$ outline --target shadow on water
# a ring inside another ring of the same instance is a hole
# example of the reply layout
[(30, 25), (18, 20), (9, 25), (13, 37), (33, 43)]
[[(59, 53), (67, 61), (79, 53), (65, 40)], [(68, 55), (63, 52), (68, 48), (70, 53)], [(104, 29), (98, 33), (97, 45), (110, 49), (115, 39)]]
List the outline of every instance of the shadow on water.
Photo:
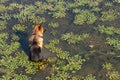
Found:
[(19, 40), (21, 47), (20, 46), (21, 50), (23, 50), (26, 54), (28, 57), (29, 53), (28, 42), (27, 38), (28, 40), (28, 33), (26, 32), (18, 31), (14, 33), (20, 38)]

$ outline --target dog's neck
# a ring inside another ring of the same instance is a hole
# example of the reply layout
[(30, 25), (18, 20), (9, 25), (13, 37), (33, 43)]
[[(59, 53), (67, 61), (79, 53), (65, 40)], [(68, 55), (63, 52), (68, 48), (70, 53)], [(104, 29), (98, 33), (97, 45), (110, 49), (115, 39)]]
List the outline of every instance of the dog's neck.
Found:
[(43, 38), (43, 35), (33, 34), (32, 35), (40, 36), (39, 37)]

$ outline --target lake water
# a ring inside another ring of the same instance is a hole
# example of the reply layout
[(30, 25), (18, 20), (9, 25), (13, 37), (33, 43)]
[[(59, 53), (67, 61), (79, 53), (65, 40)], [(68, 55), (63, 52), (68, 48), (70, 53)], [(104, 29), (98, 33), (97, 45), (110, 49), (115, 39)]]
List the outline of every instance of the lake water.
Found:
[[(65, 51), (67, 51), (71, 54), (69, 55), (78, 55), (87, 61), (83, 62), (81, 69), (76, 72), (77, 75), (85, 77), (86, 76), (90, 74), (93, 74), (91, 75), (95, 76), (96, 80), (113, 80), (106, 77), (106, 71), (107, 70), (103, 69), (103, 64), (107, 63), (111, 63), (113, 68), (111, 71), (118, 71), (116, 72), (120, 73), (120, 50), (113, 47), (106, 43), (106, 36), (107, 38), (108, 34), (103, 34), (96, 30), (94, 29), (100, 25), (111, 26), (115, 26), (116, 28), (120, 28), (119, 21), (120, 23), (120, 3), (106, 0), (105, 1), (101, 0), (97, 2), (97, 0), (95, 0), (97, 5), (98, 2), (98, 6), (94, 6), (94, 7), (101, 8), (100, 13), (97, 12), (95, 15), (97, 16), (97, 20), (93, 23), (91, 24), (87, 24), (87, 19), (84, 24), (80, 25), (77, 25), (74, 23), (75, 15), (79, 14), (77, 13), (73, 13), (72, 10), (76, 8), (80, 10), (81, 11), (86, 9), (91, 11), (93, 7), (86, 3), (83, 7), (82, 5), (75, 7), (67, 8), (65, 12), (66, 12), (66, 16), (62, 18), (55, 18), (51, 16), (56, 13), (53, 13), (59, 11), (59, 7), (58, 10), (56, 10), (50, 11), (50, 9), (46, 9), (43, 13), (39, 14), (38, 15), (39, 11), (40, 10), (36, 10), (37, 12), (32, 12), (32, 7), (30, 7), (31, 11), (28, 7), (28, 15), (27, 13), (27, 12), (22, 15), (27, 15), (27, 20), (20, 23), (19, 19), (15, 19), (11, 17), (11, 19), (10, 20), (6, 20), (7, 24), (7, 29), (5, 30), (9, 35), (14, 34), (18, 36), (19, 36), (20, 39), (18, 41), (20, 44), (21, 45), (18, 50), (19, 51), (23, 50), (27, 56), (29, 52), (28, 47), (28, 38), (32, 31), (34, 23), (34, 19), (30, 18), (32, 20), (29, 20), (29, 17), (32, 17), (32, 14), (29, 15), (28, 16), (30, 10), (31, 12), (32, 13), (36, 13), (36, 16), (39, 16), (45, 18), (46, 21), (42, 23), (42, 27), (43, 25), (46, 29), (46, 31), (44, 35), (44, 45), (50, 44), (49, 43), (49, 41), (53, 39), (57, 39), (61, 41), (60, 42), (57, 46), (58, 47)], [(35, 5), (34, 3), (38, 1), (40, 1), (49, 5), (54, 6), (57, 4), (61, 4), (63, 0), (61, 0), (61, 3), (58, 3), (56, 2), (57, 0), (48, 0), (50, 2), (47, 2), (47, 0), (33, 0), (29, 1), (27, 0), (23, 1), (13, 0), (12, 1), (8, 1), (4, 3), (2, 3), (2, 0), (0, 5), (5, 5), (6, 7), (11, 6), (8, 4), (15, 3), (22, 4), (23, 6), (24, 7), (20, 10), (22, 11), (25, 8), (31, 5)], [(74, 44), (67, 44), (69, 43), (65, 40), (62, 40), (61, 38), (63, 34), (70, 33), (72, 32), (76, 35), (89, 34), (89, 37), (85, 38), (85, 39), (78, 42)], [(51, 68), (49, 64), (44, 71), (38, 71), (34, 74), (24, 74), (26, 75), (32, 78), (30, 79), (32, 80), (45, 80), (45, 78), (51, 74), (50, 71)], [(100, 16), (102, 15), (102, 11), (107, 11), (111, 9), (116, 9), (116, 13), (119, 14), (117, 18), (111, 21), (103, 21), (99, 20)], [(50, 57), (54, 58), (56, 55), (49, 50), (44, 47), (42, 51), (42, 54), (46, 59)], [(12, 30), (12, 26), (19, 23), (26, 26), (26, 27), (25, 31), (20, 31), (14, 32), (16, 31)], [(6, 11), (8, 15), (16, 14), (17, 14), (17, 10), (19, 15), (20, 11), (16, 9), (11, 10), (11, 12)], [(51, 22), (55, 22), (59, 24), (59, 26), (55, 28), (49, 26), (50, 21)], [(71, 0), (69, 1), (65, 0), (66, 4), (69, 2), (71, 3), (74, 2), (75, 0)], [(118, 38), (120, 41), (120, 36), (116, 34), (118, 36), (116, 37), (115, 35), (109, 37)], [(8, 44), (9, 43), (10, 43), (13, 41), (9, 42), (10, 38), (9, 36)], [(109, 7), (104, 8), (106, 4)], [(113, 53), (111, 52), (115, 53), (117, 53), (113, 55), (109, 53)], [(3, 75), (2, 72), (0, 77), (4, 76)], [(4, 18), (0, 18), (1, 22), (3, 19)], [(67, 5), (64, 4), (66, 8)], [(53, 14), (48, 14), (51, 12)], [(77, 0), (76, 1), (80, 1), (81, 0)], [(90, 0), (93, 1), (95, 1), (94, 0)], [(40, 6), (41, 7), (45, 5)], [(94, 10), (93, 13), (95, 13)], [(0, 66), (4, 67), (1, 65), (0, 65)], [(57, 1), (60, 2), (59, 0)], [(82, 79), (77, 79), (80, 80)]]

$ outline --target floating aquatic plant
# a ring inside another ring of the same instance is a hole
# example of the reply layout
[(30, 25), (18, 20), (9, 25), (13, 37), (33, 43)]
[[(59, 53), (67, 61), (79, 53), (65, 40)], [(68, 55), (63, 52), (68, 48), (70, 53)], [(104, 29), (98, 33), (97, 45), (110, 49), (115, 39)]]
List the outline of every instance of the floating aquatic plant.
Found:
[(102, 9), (98, 7), (93, 7), (92, 10), (94, 12), (100, 12)]
[(105, 63), (104, 65), (103, 63), (103, 68), (106, 69), (106, 73), (107, 71), (106, 76), (111, 80), (119, 80), (120, 78), (120, 73), (119, 75), (118, 71), (115, 71), (111, 63)]
[(20, 47), (20, 43), (18, 42), (13, 42), (9, 45), (5, 45), (3, 49), (3, 53), (6, 55), (13, 54), (11, 53), (18, 51), (16, 50)]
[(53, 28), (56, 28), (60, 25), (56, 22), (50, 22), (48, 25)]
[[(6, 79), (9, 80), (13, 77), (15, 73), (14, 72), (17, 67), (18, 69), (18, 62), (17, 64), (18, 60), (17, 60), (11, 56), (2, 56), (2, 60), (0, 60), (0, 64), (1, 68), (0, 67), (1, 71), (0, 72), (4, 73), (4, 75), (2, 76), (4, 80)], [(9, 64), (9, 65), (8, 66), (8, 64)], [(3, 70), (2, 71), (2, 69), (3, 69)]]
[(119, 80), (120, 78), (120, 73), (119, 75), (118, 71), (112, 71), (108, 72), (109, 73), (105, 76), (108, 76), (110, 80)]
[(0, 33), (0, 42), (2, 42), (7, 39), (8, 39), (8, 34), (6, 33)]
[(69, 74), (66, 72), (59, 71), (57, 74), (53, 74), (49, 77), (45, 78), (48, 80), (65, 80), (69, 79)]
[(4, 5), (0, 4), (0, 12), (5, 12), (6, 11), (6, 7)]
[(87, 75), (84, 80), (96, 80), (95, 77), (95, 75), (94, 77), (91, 73), (90, 75)]
[(18, 20), (18, 21), (22, 23), (30, 20), (34, 18), (35, 16), (35, 12), (34, 14), (35, 10), (35, 7), (32, 5), (28, 5), (23, 8), (25, 9), (23, 9), (18, 13), (13, 15), (14, 18)]
[(25, 75), (21, 74), (18, 75), (18, 74), (13, 75), (15, 76), (14, 79), (11, 80), (31, 80), (31, 78)]
[[(56, 46), (59, 42), (60, 41), (56, 39), (52, 39), (54, 40), (51, 40), (49, 44), (45, 45), (45, 47), (51, 51), (53, 53), (55, 53), (58, 58), (57, 62), (56, 60), (57, 64), (55, 64), (55, 65), (57, 69), (51, 76), (47, 77), (48, 80), (59, 79), (64, 79), (62, 78), (67, 79), (71, 78), (70, 77), (69, 75), (72, 73), (73, 74), (74, 73), (75, 74), (77, 70), (80, 70), (81, 68), (82, 63), (86, 60), (82, 59), (79, 55), (70, 56), (69, 52), (68, 51), (64, 51), (60, 48), (56, 47)], [(64, 74), (65, 75), (62, 74), (63, 72)], [(68, 72), (69, 70), (69, 74)]]
[[(6, 70), (6, 69), (3, 71), (6, 71), (6, 75), (5, 73), (0, 79), (1, 80), (8, 80), (12, 79), (12, 78), (14, 74), (14, 70)], [(3, 69), (0, 70), (2, 71)]]
[(0, 33), (0, 48), (1, 46), (0, 50), (2, 51), (2, 48), (4, 48), (6, 44), (6, 42), (5, 42), (8, 38), (8, 34), (6, 33)]
[(110, 11), (104, 11), (101, 13), (102, 15), (100, 19), (100, 20), (105, 21), (111, 21), (115, 19), (116, 19), (117, 15), (116, 14), (116, 10), (112, 9), (108, 10)]
[[(2, 74), (1, 80), (9, 80), (11, 79), (16, 80), (15, 75), (18, 74), (14, 71), (16, 71), (15, 69), (22, 67), (20, 68), (25, 67), (26, 67), (26, 73), (29, 72), (27, 73), (32, 74), (36, 72), (36, 68), (35, 70), (32, 65), (33, 65), (32, 62), (30, 67), (29, 64), (30, 66), (30, 61), (29, 63), (28, 58), (26, 54), (22, 52), (19, 52), (18, 49), (20, 47), (20, 43), (18, 42), (12, 42), (9, 44), (6, 43), (6, 39), (8, 39), (8, 34), (6, 33), (1, 33), (0, 38), (1, 38), (0, 41), (1, 39), (0, 43), (3, 43), (0, 45), (1, 47), (0, 52), (1, 56), (0, 63), (0, 72), (4, 74), (3, 76)], [(22, 72), (21, 70), (20, 74)]]
[(89, 34), (83, 34), (81, 35), (75, 34), (71, 32), (72, 33), (69, 33), (63, 34), (61, 38), (64, 40), (65, 40), (69, 43), (67, 44), (75, 44), (82, 40), (83, 40), (89, 36)]
[(73, 13), (80, 13), (81, 9), (77, 8), (75, 8), (74, 10), (73, 8)]
[[(35, 66), (34, 67), (34, 63), (29, 61), (28, 58), (28, 56), (24, 53), (26, 52), (21, 51), (23, 52), (20, 52), (16, 53), (16, 58), (17, 58), (19, 62), (18, 61), (19, 66), (24, 67), (25, 67), (26, 74), (27, 73), (32, 74), (36, 73), (37, 70)], [(38, 64), (38, 63), (37, 62), (37, 64)]]
[(17, 41), (21, 38), (17, 35), (13, 34), (12, 36), (12, 40), (10, 41)]
[(82, 56), (76, 55), (73, 56), (68, 58), (68, 64), (66, 65), (66, 69), (75, 71), (76, 70), (80, 70), (81, 68), (82, 62), (85, 61), (85, 60), (80, 57)]
[(120, 40), (117, 38), (108, 38), (110, 37), (106, 38), (108, 44), (112, 45), (113, 46), (117, 49), (120, 50)]
[(31, 18), (32, 21), (31, 22), (40, 24), (46, 22), (46, 19), (43, 17), (38, 16)]
[(74, 22), (75, 24), (80, 25), (85, 24), (83, 23), (92, 24), (97, 20), (97, 17), (94, 15), (95, 14), (87, 10), (83, 10), (82, 12), (81, 10), (81, 13), (75, 15)]
[[(64, 51), (60, 48), (53, 47), (60, 42), (59, 41), (59, 40), (54, 39), (56, 40), (51, 40), (49, 45), (45, 45), (46, 49), (47, 48), (54, 53), (57, 53), (57, 56), (62, 59), (68, 59), (69, 54), (68, 53), (67, 51)], [(62, 52), (62, 56), (61, 54)]]
[(11, 5), (10, 3), (8, 7), (7, 5), (7, 10), (12, 12), (13, 11), (19, 9), (17, 10), (22, 10), (23, 6), (22, 4), (15, 3), (11, 3)]
[(57, 11), (59, 12), (54, 12), (52, 17), (57, 18), (62, 18), (66, 16), (66, 13), (65, 12)]
[(17, 24), (15, 24), (12, 28), (13, 30), (17, 32), (18, 31), (25, 31), (26, 27), (25, 25)]
[(0, 20), (0, 31), (4, 30), (6, 27), (7, 22), (5, 21)]
[(68, 4), (67, 2), (67, 6), (66, 4), (67, 8), (72, 9), (70, 8), (75, 8), (77, 5), (74, 4), (76, 3), (70, 2)]
[(112, 0), (115, 2), (120, 3), (120, 0)]
[[(18, 68), (18, 64), (17, 66), (18, 60), (17, 59), (13, 59), (13, 57), (11, 56), (2, 56), (2, 59), (0, 61), (0, 65), (3, 66), (8, 69), (12, 70), (16, 68)], [(9, 65), (8, 66), (8, 64), (9, 64)]]
[(5, 3), (9, 0), (0, 0), (0, 3)]
[(113, 69), (112, 68), (112, 64), (110, 63), (105, 63), (104, 65), (103, 63), (103, 68), (109, 70)]
[(110, 26), (98, 25), (98, 28), (95, 28), (102, 33), (108, 34), (109, 35), (120, 34), (120, 28), (116, 28), (115, 26)]
[(37, 14), (44, 14), (44, 11), (45, 13), (48, 8), (48, 4), (45, 4), (47, 3), (40, 1), (36, 1), (38, 2), (35, 2), (36, 11), (34, 12)]
[(0, 17), (2, 20), (6, 20), (6, 21), (11, 19), (11, 15), (10, 15), (6, 13), (1, 13)]
[(49, 12), (48, 13), (48, 14), (52, 14), (52, 17), (57, 18), (62, 18), (66, 16), (66, 10), (65, 3), (67, 2), (63, 1), (49, 1), (54, 3), (50, 3), (53, 4), (52, 8), (48, 9), (51, 11)]
[[(95, 29), (99, 31), (102, 33), (104, 33), (108, 35), (112, 35), (107, 37), (106, 36), (106, 40), (108, 44), (112, 45), (116, 48), (120, 50), (120, 42), (119, 38), (116, 38), (119, 37), (120, 32), (120, 28), (117, 28), (113, 26), (106, 26), (106, 27), (103, 25), (99, 25), (98, 28)], [(114, 35), (115, 37), (113, 37)]]
[(105, 5), (106, 6), (110, 7), (110, 6), (114, 5), (110, 2), (106, 2)]
[[(45, 22), (45, 18), (43, 17), (38, 16), (38, 14), (42, 14), (40, 13), (40, 9), (39, 11), (35, 11), (37, 10), (40, 8), (42, 8), (38, 5), (36, 4), (40, 4), (40, 1), (39, 3), (35, 3), (35, 5), (28, 5), (24, 7), (25, 8), (20, 11), (19, 12), (19, 13), (13, 15), (14, 18), (18, 20), (18, 21), (22, 23), (27, 21), (35, 23), (40, 23), (38, 24)], [(35, 8), (40, 7), (37, 9)]]

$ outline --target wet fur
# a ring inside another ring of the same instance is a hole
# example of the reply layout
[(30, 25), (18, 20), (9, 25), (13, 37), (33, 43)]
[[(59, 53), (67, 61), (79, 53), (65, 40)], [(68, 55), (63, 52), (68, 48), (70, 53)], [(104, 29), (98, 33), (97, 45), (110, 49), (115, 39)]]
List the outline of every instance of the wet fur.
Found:
[(45, 29), (40, 25), (36, 24), (35, 23), (34, 28), (30, 37), (29, 38), (29, 51), (30, 51), (29, 55), (29, 59), (32, 61), (38, 61), (42, 60), (41, 54), (41, 50), (43, 45), (43, 34), (45, 31)]

